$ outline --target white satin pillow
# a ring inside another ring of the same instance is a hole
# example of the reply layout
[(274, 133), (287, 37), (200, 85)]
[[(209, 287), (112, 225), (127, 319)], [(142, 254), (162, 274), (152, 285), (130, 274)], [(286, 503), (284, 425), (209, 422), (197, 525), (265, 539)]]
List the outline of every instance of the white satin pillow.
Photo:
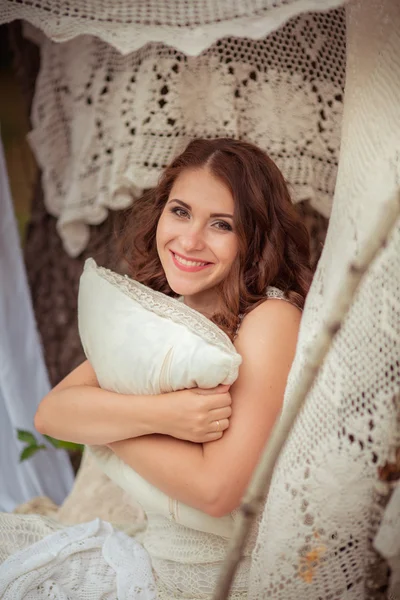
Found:
[[(126, 394), (156, 394), (193, 387), (212, 388), (222, 383), (231, 384), (237, 379), (241, 358), (226, 334), (205, 317), (177, 300), (155, 291), (129, 278), (97, 266), (93, 259), (87, 259), (81, 279), (78, 300), (78, 321), (81, 340), (86, 356), (93, 367), (102, 388)], [(154, 513), (169, 517), (188, 527), (230, 538), (232, 530), (232, 516), (214, 518), (172, 499), (145, 480), (106, 447), (96, 446), (90, 448), (104, 472), (114, 481), (133, 496), (149, 516)]]

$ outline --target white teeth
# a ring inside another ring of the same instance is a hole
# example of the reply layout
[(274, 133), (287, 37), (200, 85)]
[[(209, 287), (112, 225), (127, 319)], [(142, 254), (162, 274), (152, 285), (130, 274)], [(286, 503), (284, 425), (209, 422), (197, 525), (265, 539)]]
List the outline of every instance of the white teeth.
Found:
[(187, 266), (204, 266), (208, 263), (204, 262), (201, 262), (191, 261), (184, 259), (179, 256), (175, 254), (174, 255), (175, 259), (181, 264)]

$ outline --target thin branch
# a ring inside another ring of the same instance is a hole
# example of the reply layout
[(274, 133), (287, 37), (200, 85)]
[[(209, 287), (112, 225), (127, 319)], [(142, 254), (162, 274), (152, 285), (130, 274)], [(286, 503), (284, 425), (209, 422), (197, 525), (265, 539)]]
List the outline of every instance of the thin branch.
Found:
[(400, 213), (400, 195), (396, 194), (382, 208), (381, 215), (357, 259), (350, 264), (341, 287), (337, 294), (331, 313), (309, 351), (308, 358), (294, 398), (275, 424), (241, 505), (239, 516), (222, 571), (213, 596), (213, 600), (226, 600), (252, 524), (264, 504), (269, 489), (274, 467), (299, 413), (317, 377), (334, 338), (340, 330), (364, 275), (380, 250), (386, 246), (388, 239), (399, 224), (397, 220)]

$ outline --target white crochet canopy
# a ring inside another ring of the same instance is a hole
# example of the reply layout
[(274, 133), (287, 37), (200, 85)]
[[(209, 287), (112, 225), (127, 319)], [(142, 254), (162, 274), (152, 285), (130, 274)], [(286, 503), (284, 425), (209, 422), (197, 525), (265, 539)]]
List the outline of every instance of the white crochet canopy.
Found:
[(245, 37), (251, 39), (259, 39), (277, 29), (292, 17), (310, 11), (325, 10), (343, 5), (345, 0), (217, 0), (198, 0), (194, 1), (180, 0), (89, 0), (34, 0), (2, 0), (0, 18), (3, 23), (16, 19), (24, 19), (39, 28), (50, 38), (58, 42), (68, 41), (80, 35), (93, 35), (106, 42), (124, 55), (137, 50), (149, 42), (159, 42), (173, 47), (189, 56), (197, 55), (221, 38), (228, 36)]
[[(287, 387), (284, 410), (290, 406), (300, 382), (310, 346), (326, 320), (347, 268), (368, 240), (386, 202), (400, 199), (400, 6), (396, 0), (353, 0), (345, 8), (307, 13), (303, 11), (337, 7), (341, 2), (318, 1), (176, 2), (171, 11), (172, 2), (71, 2), (61, 10), (62, 3), (9, 1), (0, 4), (0, 22), (23, 17), (59, 41), (81, 36), (62, 45), (40, 36), (42, 62), (33, 110), (33, 131), (29, 137), (43, 171), (43, 182), (48, 210), (59, 218), (59, 230), (68, 253), (78, 255), (88, 242), (87, 224), (104, 221), (108, 209), (127, 207), (143, 188), (154, 185), (162, 168), (191, 136), (231, 136), (249, 139), (267, 150), (290, 182), (297, 200), (308, 198), (326, 216), (332, 208), (327, 239), (305, 307), (297, 351)], [(279, 459), (262, 517), (250, 575), (249, 600), (272, 598), (276, 600), (335, 598), (356, 600), (386, 598), (388, 585), (393, 598), (400, 598), (400, 493), (398, 485), (381, 475), (395, 463), (400, 441), (400, 362), (400, 220), (395, 231), (368, 272)], [(386, 564), (393, 568), (390, 581)]]

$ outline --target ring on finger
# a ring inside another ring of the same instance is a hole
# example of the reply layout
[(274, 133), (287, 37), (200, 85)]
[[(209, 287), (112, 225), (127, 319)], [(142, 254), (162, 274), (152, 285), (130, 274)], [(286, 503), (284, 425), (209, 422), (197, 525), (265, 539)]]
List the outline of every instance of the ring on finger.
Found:
[(217, 427), (216, 431), (219, 432), (220, 430), (220, 421), (218, 420), (216, 421)]

